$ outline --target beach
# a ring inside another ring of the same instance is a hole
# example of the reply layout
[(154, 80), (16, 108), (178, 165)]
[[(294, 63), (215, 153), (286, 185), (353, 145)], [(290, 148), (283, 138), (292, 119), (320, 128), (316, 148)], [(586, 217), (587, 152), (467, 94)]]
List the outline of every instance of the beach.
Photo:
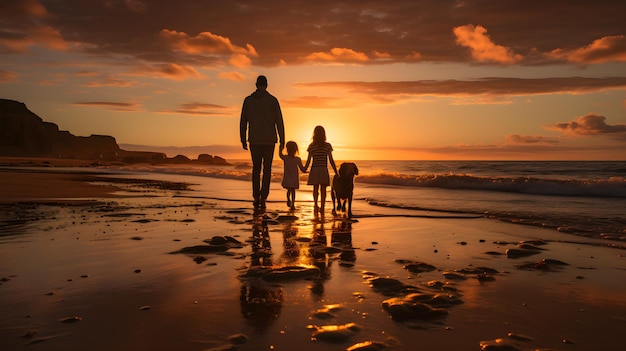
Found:
[(324, 215), (315, 215), (309, 188), (302, 182), (295, 211), (288, 210), (280, 184), (274, 184), (265, 212), (253, 211), (248, 182), (238, 179), (162, 174), (117, 169), (114, 173), (85, 165), (15, 163), (1, 168), (0, 231), (0, 343), (3, 350), (300, 350), (622, 350), (621, 338), (626, 327), (626, 253), (623, 241), (594, 236), (568, 235), (554, 228), (516, 224), (468, 212), (420, 211), (388, 206), (375, 206), (358, 195), (354, 202), (354, 218), (331, 214), (330, 195)]

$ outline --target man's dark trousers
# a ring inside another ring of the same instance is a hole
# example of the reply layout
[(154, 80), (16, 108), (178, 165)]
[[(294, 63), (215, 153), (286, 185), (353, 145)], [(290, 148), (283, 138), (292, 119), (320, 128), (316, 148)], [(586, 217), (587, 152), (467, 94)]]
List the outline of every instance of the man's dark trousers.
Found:
[[(271, 170), (275, 147), (275, 144), (250, 144), (250, 150), (253, 167), (252, 172), (252, 191), (255, 202), (264, 202), (267, 198), (269, 194), (271, 178)], [(261, 169), (263, 171), (262, 182), (261, 179)]]

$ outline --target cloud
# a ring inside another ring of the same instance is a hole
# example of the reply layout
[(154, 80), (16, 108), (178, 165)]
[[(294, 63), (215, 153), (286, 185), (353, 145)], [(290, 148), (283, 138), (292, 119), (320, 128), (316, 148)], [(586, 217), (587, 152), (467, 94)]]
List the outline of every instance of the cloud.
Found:
[(606, 117), (592, 113), (579, 117), (572, 121), (559, 123), (544, 127), (548, 130), (555, 130), (560, 132), (564, 135), (571, 136), (593, 136), (604, 135), (613, 137), (620, 140), (626, 141), (626, 124), (607, 125), (606, 121)]
[(471, 56), (476, 60), (480, 62), (491, 62), (505, 64), (512, 64), (520, 62), (523, 58), (523, 56), (515, 53), (509, 48), (493, 43), (491, 39), (487, 34), (487, 30), (480, 25), (476, 26), (468, 23), (467, 25), (455, 27), (453, 31), (456, 37), (456, 44), (470, 48)]
[(309, 62), (334, 63), (363, 63), (369, 61), (369, 57), (364, 53), (355, 51), (351, 49), (345, 48), (333, 48), (327, 52), (319, 52), (313, 53), (304, 57), (303, 60)]
[[(558, 93), (565, 94), (575, 94), (590, 93), (615, 89), (626, 89), (626, 77), (596, 78), (574, 77), (525, 79), (515, 78), (492, 77), (473, 80), (435, 80), (370, 82), (356, 81), (345, 81), (302, 83), (294, 84), (300, 88), (311, 88), (340, 89), (352, 94), (367, 95), (371, 100), (388, 101), (412, 99), (417, 96), (433, 96), (461, 98), (468, 97), (478, 97), (482, 103), (487, 102), (491, 99), (481, 99), (485, 97), (495, 98), (500, 97), (523, 96)], [(503, 103), (502, 99), (494, 99), (495, 103)]]
[(128, 112), (141, 110), (139, 104), (132, 102), (118, 102), (96, 101), (90, 102), (77, 102), (72, 104), (77, 106), (98, 107), (103, 107), (115, 111)]
[(549, 57), (574, 63), (587, 64), (597, 64), (607, 62), (626, 62), (626, 35), (617, 35), (615, 36), (608, 36), (595, 40), (587, 46), (576, 49), (556, 49), (546, 55)]
[(223, 116), (233, 114), (233, 112), (229, 107), (221, 105), (195, 102), (190, 102), (181, 104), (178, 108), (171, 110), (165, 110), (159, 111), (160, 113), (175, 114), (201, 115), (202, 116)]
[(125, 4), (130, 11), (141, 14), (146, 12), (148, 10), (148, 6), (143, 2), (138, 0), (125, 0)]
[(46, 22), (52, 17), (45, 6), (36, 0), (15, 0), (0, 2), (0, 47), (12, 53), (27, 52), (32, 46), (41, 46), (49, 49), (62, 51), (68, 49), (68, 45), (59, 30), (48, 24)]
[(11, 82), (17, 79), (18, 75), (17, 73), (11, 71), (1, 70), (0, 71), (0, 83), (4, 83)]
[(76, 72), (75, 75), (81, 77), (96, 77), (100, 75), (101, 74), (97, 71), (92, 71), (84, 70), (82, 71)]
[(549, 137), (541, 136), (527, 136), (515, 134), (509, 134), (505, 136), (505, 143), (510, 144), (522, 144), (520, 145), (529, 144), (543, 144), (547, 145), (552, 144), (558, 144), (559, 142), (557, 139)]
[(87, 84), (88, 87), (128, 87), (135, 86), (136, 82), (118, 78), (114, 77), (104, 77), (97, 80), (92, 81)]
[[(568, 52), (592, 42), (583, 56), (587, 60), (601, 51), (601, 45), (617, 45), (616, 40), (623, 35), (622, 14), (626, 12), (626, 4), (618, 1), (602, 2), (602, 6), (590, 6), (584, 2), (567, 2), (567, 16), (561, 15), (564, 5), (560, 2), (541, 3), (497, 0), (466, 1), (399, 0), (391, 2), (313, 2), (300, 0), (256, 3), (244, 6), (235, 1), (211, 2), (192, 0), (175, 2), (136, 0), (108, 0), (104, 1), (60, 0), (54, 1), (14, 0), (0, 2), (0, 49), (14, 52), (23, 51), (34, 45), (43, 45), (54, 50), (64, 48), (108, 58), (135, 59), (150, 63), (175, 62), (181, 64), (216, 66), (245, 64), (245, 60), (231, 56), (236, 54), (247, 56), (255, 66), (295, 65), (312, 62), (302, 58), (309, 57), (320, 63), (343, 62), (349, 57), (333, 54), (334, 48), (348, 48), (358, 55), (347, 61), (364, 65), (405, 62), (462, 62), (467, 60), (464, 48), (468, 48), (474, 60), (486, 64), (526, 63), (532, 55), (544, 58), (536, 64), (554, 64), (554, 59), (563, 60)], [(36, 28), (47, 28), (49, 34), (57, 33), (55, 41), (34, 40)], [(561, 58), (544, 59), (552, 51)], [(102, 26), (113, 22), (115, 26), (105, 31)]]
[(0, 6), (1, 11), (7, 14), (8, 17), (14, 18), (18, 17), (18, 18), (22, 19), (26, 17), (30, 17), (38, 19), (43, 19), (49, 16), (49, 14), (45, 6), (44, 6), (37, 0), (14, 0), (12, 1), (4, 1)]
[(355, 103), (342, 98), (334, 97), (306, 96), (302, 96), (294, 99), (285, 99), (281, 100), (281, 103), (284, 107), (295, 108), (329, 109), (348, 108), (354, 107)]
[(388, 60), (392, 58), (391, 54), (387, 52), (382, 52), (375, 50), (377, 51), (372, 52), (372, 56), (376, 59), (381, 60)]
[(414, 51), (407, 55), (406, 54), (405, 60), (410, 62), (411, 61), (418, 61), (422, 59), (422, 55), (418, 52)]
[(176, 80), (197, 79), (202, 79), (205, 77), (190, 66), (170, 63), (168, 64), (160, 64), (149, 67), (145, 70), (145, 73), (153, 73), (164, 78)]
[(203, 79), (206, 77), (198, 72), (194, 67), (186, 65), (181, 65), (173, 63), (161, 63), (159, 64), (143, 65), (135, 69), (129, 74), (131, 75), (147, 77), (157, 77), (180, 81), (190, 79)]
[(242, 54), (233, 54), (229, 60), (229, 62), (232, 66), (240, 68), (244, 68), (249, 67), (252, 63), (251, 59), (247, 56)]
[(237, 82), (243, 82), (246, 78), (244, 75), (238, 72), (234, 71), (230, 72), (223, 72), (218, 75), (218, 77), (222, 79), (231, 80)]
[(59, 32), (54, 28), (47, 26), (38, 26), (30, 28), (27, 32), (15, 33), (11, 38), (0, 38), (0, 45), (12, 52), (26, 52), (31, 46), (42, 46), (54, 50), (63, 51), (68, 49), (68, 45)]
[(202, 32), (195, 36), (191, 36), (186, 33), (173, 30), (163, 29), (159, 35), (163, 39), (173, 48), (179, 51), (189, 54), (220, 54), (225, 55), (238, 54), (255, 57), (259, 55), (251, 44), (246, 44), (246, 48), (234, 45), (228, 38), (208, 32)]

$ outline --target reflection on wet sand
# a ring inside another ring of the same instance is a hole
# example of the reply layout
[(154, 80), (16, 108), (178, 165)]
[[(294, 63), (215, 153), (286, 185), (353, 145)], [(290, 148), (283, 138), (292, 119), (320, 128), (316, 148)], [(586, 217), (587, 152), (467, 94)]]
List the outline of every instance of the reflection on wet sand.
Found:
[[(280, 315), (284, 299), (284, 292), (279, 283), (297, 280), (310, 282), (309, 289), (315, 302), (322, 300), (325, 292), (324, 284), (331, 278), (331, 267), (333, 262), (339, 259), (342, 265), (353, 265), (356, 257), (352, 244), (352, 232), (351, 221), (344, 219), (328, 221), (321, 220), (301, 221), (296, 216), (280, 216), (276, 219), (265, 213), (255, 211), (251, 220), (252, 234), (248, 241), (251, 245), (250, 260), (249, 265), (240, 277), (242, 282), (240, 298), (242, 315), (259, 330), (265, 330)], [(278, 222), (282, 223), (282, 251), (280, 255), (275, 256), (271, 246), (271, 240), (267, 223), (275, 224)]]
[[(241, 312), (248, 322), (259, 331), (263, 331), (269, 327), (273, 321), (279, 317), (284, 299), (282, 287), (258, 277), (252, 277), (250, 278), (242, 279), (240, 298)], [(252, 222), (252, 237), (250, 238), (252, 249), (250, 256), (250, 267), (249, 271), (255, 267), (273, 267), (271, 244), (266, 220), (263, 213), (255, 211)]]

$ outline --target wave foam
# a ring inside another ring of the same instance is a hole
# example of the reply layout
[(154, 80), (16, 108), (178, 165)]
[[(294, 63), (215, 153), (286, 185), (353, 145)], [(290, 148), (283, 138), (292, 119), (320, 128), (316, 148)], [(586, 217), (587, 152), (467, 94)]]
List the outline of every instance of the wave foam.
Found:
[(366, 184), (391, 185), (409, 187), (428, 187), (467, 190), (479, 190), (522, 193), (540, 195), (616, 197), (626, 197), (626, 180), (622, 177), (613, 177), (606, 179), (586, 180), (564, 179), (548, 179), (528, 177), (479, 177), (470, 175), (454, 174), (426, 174), (417, 176), (413, 175), (386, 173), (381, 173), (374, 175), (364, 175), (358, 177), (358, 182)]

